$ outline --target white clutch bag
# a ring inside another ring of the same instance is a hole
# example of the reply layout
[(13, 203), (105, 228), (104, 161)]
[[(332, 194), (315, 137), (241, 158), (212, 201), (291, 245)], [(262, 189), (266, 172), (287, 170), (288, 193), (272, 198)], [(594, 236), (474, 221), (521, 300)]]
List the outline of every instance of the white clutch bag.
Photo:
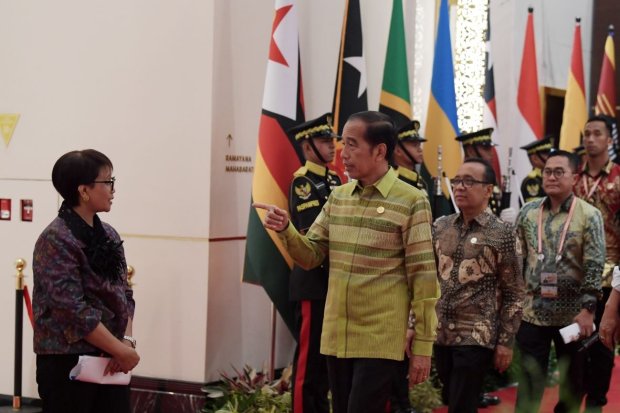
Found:
[(78, 363), (73, 367), (69, 374), (69, 379), (98, 384), (123, 385), (128, 385), (131, 378), (131, 373), (126, 373), (118, 372), (114, 374), (104, 375), (105, 368), (111, 359), (106, 357), (99, 357), (83, 355), (79, 357)]

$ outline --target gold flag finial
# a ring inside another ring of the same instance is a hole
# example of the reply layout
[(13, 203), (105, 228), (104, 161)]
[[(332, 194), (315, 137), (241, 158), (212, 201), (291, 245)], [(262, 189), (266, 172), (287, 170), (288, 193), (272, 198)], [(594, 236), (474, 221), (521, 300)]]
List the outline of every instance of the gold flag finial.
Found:
[(5, 142), (5, 145), (8, 147), (19, 119), (21, 115), (17, 114), (0, 114), (0, 132)]

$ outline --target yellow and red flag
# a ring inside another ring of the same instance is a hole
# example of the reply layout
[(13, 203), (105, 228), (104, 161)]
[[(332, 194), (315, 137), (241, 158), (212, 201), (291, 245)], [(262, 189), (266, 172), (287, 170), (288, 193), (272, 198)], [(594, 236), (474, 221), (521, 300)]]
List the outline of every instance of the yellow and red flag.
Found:
[(581, 34), (580, 18), (576, 18), (572, 55), (564, 106), (563, 119), (560, 133), (559, 148), (564, 150), (571, 151), (580, 145), (582, 132), (584, 126), (587, 119), (587, 109), (585, 95), (585, 88)]
[(616, 96), (615, 73), (614, 31), (613, 26), (610, 26), (604, 49), (605, 53), (603, 59), (595, 107), (595, 114), (599, 115), (600, 114), (616, 117)]

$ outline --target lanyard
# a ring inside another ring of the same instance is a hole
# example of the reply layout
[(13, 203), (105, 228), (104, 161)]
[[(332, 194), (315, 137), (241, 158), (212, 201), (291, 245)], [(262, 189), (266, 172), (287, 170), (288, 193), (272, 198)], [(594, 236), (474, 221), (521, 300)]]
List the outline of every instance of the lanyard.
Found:
[[(561, 235), (558, 249), (556, 257), (556, 262), (559, 262), (569, 226), (573, 216), (576, 203), (577, 203), (577, 198), (578, 197), (574, 196), (569, 209), (568, 215), (564, 224)], [(537, 237), (538, 245), (538, 260), (542, 262), (544, 259), (542, 244), (542, 219), (545, 201), (546, 199), (541, 203), (538, 219)]]
[(588, 189), (587, 178), (585, 172), (582, 178), (582, 182), (586, 195), (587, 193), (586, 199), (590, 199), (596, 190), (603, 176), (601, 174), (590, 189)]

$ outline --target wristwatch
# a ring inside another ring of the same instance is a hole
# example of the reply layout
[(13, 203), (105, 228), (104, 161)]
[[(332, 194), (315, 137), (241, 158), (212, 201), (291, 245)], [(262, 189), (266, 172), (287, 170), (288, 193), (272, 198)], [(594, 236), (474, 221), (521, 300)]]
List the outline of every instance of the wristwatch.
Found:
[(124, 340), (128, 341), (135, 350), (137, 343), (136, 339), (130, 336), (124, 336), (123, 339)]
[(589, 301), (582, 303), (581, 308), (584, 309), (593, 314), (596, 312), (597, 303), (594, 301)]

